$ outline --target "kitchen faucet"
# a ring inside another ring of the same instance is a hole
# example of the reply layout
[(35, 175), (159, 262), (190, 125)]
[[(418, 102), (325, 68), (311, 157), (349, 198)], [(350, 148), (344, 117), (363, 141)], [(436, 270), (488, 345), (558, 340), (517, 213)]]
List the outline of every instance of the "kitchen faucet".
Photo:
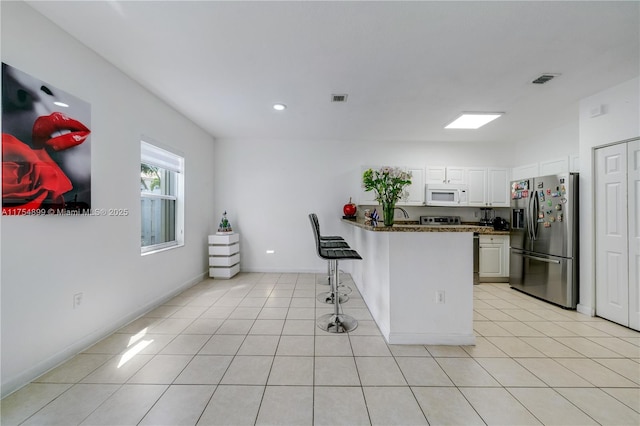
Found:
[(409, 215), (407, 211), (403, 208), (399, 207), (395, 207), (395, 209), (401, 210), (401, 212), (402, 212), (405, 219), (408, 219), (409, 217)]

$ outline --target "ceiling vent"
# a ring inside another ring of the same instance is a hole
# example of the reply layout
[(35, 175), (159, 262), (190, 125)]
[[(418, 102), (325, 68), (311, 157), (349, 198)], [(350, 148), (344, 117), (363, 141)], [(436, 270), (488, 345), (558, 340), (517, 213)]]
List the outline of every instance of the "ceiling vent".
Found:
[(543, 74), (531, 82), (534, 84), (544, 84), (553, 79), (554, 78), (560, 74)]
[(334, 102), (346, 102), (347, 100), (347, 94), (332, 94), (331, 97), (331, 101)]

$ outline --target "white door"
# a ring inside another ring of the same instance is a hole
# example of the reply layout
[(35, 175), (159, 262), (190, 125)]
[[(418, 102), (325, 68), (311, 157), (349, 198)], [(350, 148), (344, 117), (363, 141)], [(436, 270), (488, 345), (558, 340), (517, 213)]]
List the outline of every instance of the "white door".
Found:
[(437, 184), (446, 183), (446, 166), (426, 166), (426, 175), (425, 179), (427, 184)]
[(408, 192), (408, 198), (402, 199), (398, 202), (398, 205), (406, 205), (423, 206), (425, 203), (425, 171), (423, 168), (409, 167), (405, 169), (412, 173), (411, 184), (406, 187), (406, 191)]
[(469, 206), (473, 206), (486, 207), (487, 203), (487, 168), (467, 168), (468, 183), (468, 202)]
[(503, 259), (503, 248), (501, 244), (486, 244), (479, 247), (479, 277), (502, 277), (504, 268)]
[(623, 325), (629, 326), (629, 296), (627, 234), (627, 173), (626, 144), (619, 144), (596, 150), (596, 186), (595, 205), (596, 227), (596, 315)]
[(487, 174), (487, 201), (490, 207), (509, 207), (510, 205), (509, 171), (505, 168), (489, 168)]
[(628, 207), (629, 241), (628, 243), (629, 251), (629, 326), (634, 329), (640, 330), (640, 140), (627, 143), (628, 187)]
[(446, 168), (446, 183), (455, 184), (466, 184), (467, 180), (466, 167), (450, 167), (452, 166)]

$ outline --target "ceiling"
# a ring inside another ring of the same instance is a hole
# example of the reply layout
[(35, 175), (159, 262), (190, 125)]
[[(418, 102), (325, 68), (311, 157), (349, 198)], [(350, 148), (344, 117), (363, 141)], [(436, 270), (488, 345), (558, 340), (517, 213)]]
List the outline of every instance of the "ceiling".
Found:
[[(84, 2), (27, 1), (31, 6), (217, 138), (250, 138), (271, 139), (506, 142), (521, 140), (576, 119), (578, 100), (640, 75), (640, 1), (501, 2), (485, 1), (364, 2), (321, 2), (113, 1)], [(444, 130), (444, 126), (463, 111), (502, 111), (507, 115), (478, 130)], [(542, 86), (530, 82), (543, 73), (562, 74)], [(331, 94), (348, 94), (347, 103), (331, 103)], [(271, 108), (273, 103), (282, 102), (289, 107), (280, 113)]]

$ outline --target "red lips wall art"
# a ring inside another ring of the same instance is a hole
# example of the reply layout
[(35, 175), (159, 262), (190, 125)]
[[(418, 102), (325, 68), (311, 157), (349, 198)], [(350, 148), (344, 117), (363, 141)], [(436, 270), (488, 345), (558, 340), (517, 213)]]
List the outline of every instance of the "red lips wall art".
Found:
[(85, 123), (90, 123), (90, 105), (3, 62), (2, 67), (2, 215), (68, 214), (89, 211), (91, 203), (90, 142), (90, 130)]

